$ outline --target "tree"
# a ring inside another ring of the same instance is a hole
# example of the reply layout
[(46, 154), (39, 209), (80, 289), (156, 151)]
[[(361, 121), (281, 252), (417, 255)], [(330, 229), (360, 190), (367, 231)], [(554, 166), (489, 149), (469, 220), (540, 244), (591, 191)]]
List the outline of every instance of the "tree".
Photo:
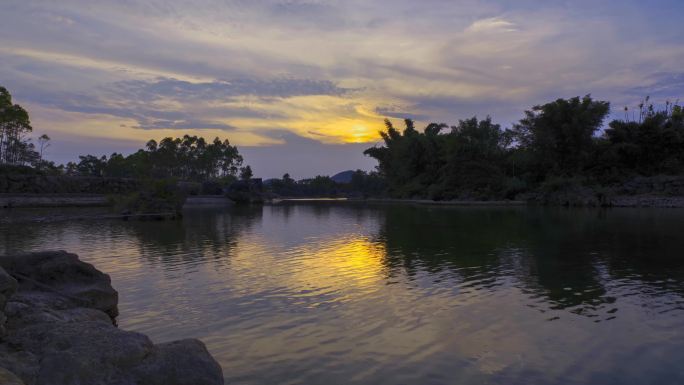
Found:
[(664, 110), (656, 111), (653, 105), (642, 107), (638, 120), (615, 120), (611, 122), (603, 137), (607, 142), (607, 147), (601, 159), (601, 163), (609, 164), (613, 169), (618, 169), (624, 172), (644, 175), (671, 174), (679, 174), (684, 173), (684, 121), (681, 106), (667, 102)]
[(521, 149), (530, 152), (536, 164), (536, 173), (542, 177), (550, 174), (559, 175), (574, 175), (580, 173), (585, 167), (593, 149), (595, 132), (599, 129), (608, 113), (611, 104), (604, 101), (595, 101), (588, 95), (582, 98), (560, 99), (553, 102), (537, 106), (525, 112), (525, 117), (513, 127), (513, 134)]
[(385, 179), (376, 172), (372, 172), (368, 173), (361, 170), (357, 170), (353, 173), (349, 186), (352, 193), (360, 194), (366, 197), (373, 196), (382, 196), (386, 188)]
[(493, 123), (489, 116), (483, 120), (474, 117), (466, 120), (460, 120), (458, 125), (451, 127), (451, 132), (443, 137), (444, 142), (443, 147), (444, 166), (440, 170), (438, 184), (432, 187), (430, 191), (431, 198), (449, 199), (461, 196), (493, 196), (499, 193), (503, 188), (503, 184), (506, 177), (506, 167), (505, 163), (509, 148), (510, 142), (509, 134), (501, 129), (500, 125)]
[(43, 134), (38, 138), (39, 146), (39, 158), (40, 166), (42, 166), (43, 160), (44, 152), (49, 146), (50, 148), (50, 140), (51, 140), (49, 136), (45, 134)]
[(364, 154), (374, 158), (378, 161), (378, 170), (388, 181), (388, 186), (394, 195), (402, 197), (410, 197), (419, 195), (424, 189), (425, 184), (430, 184), (431, 180), (441, 166), (440, 159), (440, 143), (437, 126), (441, 129), (441, 125), (432, 124), (428, 126), (428, 134), (417, 132), (413, 121), (409, 119), (404, 120), (405, 129), (401, 133), (395, 128), (390, 120), (385, 120), (386, 131), (379, 132), (384, 142), (384, 147), (373, 147), (365, 150)]
[(253, 176), (252, 170), (250, 166), (248, 165), (246, 166), (241, 168), (240, 171), (240, 179), (244, 181), (250, 181)]
[(492, 123), (489, 117), (481, 121), (474, 117), (470, 119), (460, 121), (458, 125), (451, 127), (451, 132), (442, 133), (448, 126), (443, 123), (429, 123), (422, 132), (416, 130), (413, 121), (406, 119), (404, 123), (406, 127), (402, 133), (398, 132), (389, 120), (385, 121), (386, 131), (381, 133), (385, 146), (367, 149), (364, 153), (378, 160), (378, 172), (386, 178), (390, 194), (399, 197), (423, 197), (427, 195), (437, 199), (452, 197), (460, 190), (471, 189), (492, 188), (493, 182), (496, 178), (502, 179), (505, 169), (503, 162), (510, 144), (510, 135), (501, 130), (500, 126)]
[(19, 105), (13, 104), (11, 95), (7, 89), (0, 86), (0, 163), (14, 165), (18, 164), (21, 165), (30, 163), (34, 156), (33, 152), (35, 147), (26, 139), (26, 135), (32, 131), (32, 129), (27, 111)]
[[(231, 145), (228, 140), (222, 141), (217, 137), (210, 144), (202, 137), (185, 135), (181, 138), (164, 138), (160, 141), (151, 140), (147, 142), (145, 148), (127, 156), (115, 152), (107, 159), (106, 157), (98, 158), (92, 155), (82, 156), (80, 170), (87, 175), (100, 172), (96, 175), (115, 177), (154, 178), (178, 178), (182, 180), (200, 182), (221, 178), (235, 178), (243, 161), (236, 147)], [(102, 162), (104, 166), (100, 169), (100, 165), (96, 162)]]
[(102, 156), (101, 158), (91, 155), (87, 155), (83, 156), (79, 156), (79, 162), (76, 166), (76, 169), (79, 175), (85, 176), (89, 176), (98, 177), (105, 176), (104, 174), (107, 162), (106, 156)]

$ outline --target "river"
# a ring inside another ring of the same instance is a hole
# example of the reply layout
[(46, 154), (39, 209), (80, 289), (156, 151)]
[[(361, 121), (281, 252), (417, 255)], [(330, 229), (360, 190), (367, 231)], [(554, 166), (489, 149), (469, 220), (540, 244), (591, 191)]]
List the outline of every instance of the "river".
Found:
[(52, 249), (67, 249), (111, 276), (120, 296), (119, 327), (148, 334), (156, 343), (190, 337), (200, 338), (220, 363), (229, 384), (682, 384), (684, 375), (684, 210), (632, 209), (585, 210), (514, 207), (441, 207), (343, 202), (298, 202), (249, 208), (202, 208), (186, 210), (183, 221), (151, 222), (65, 218), (93, 212), (79, 209), (0, 211), (0, 253)]

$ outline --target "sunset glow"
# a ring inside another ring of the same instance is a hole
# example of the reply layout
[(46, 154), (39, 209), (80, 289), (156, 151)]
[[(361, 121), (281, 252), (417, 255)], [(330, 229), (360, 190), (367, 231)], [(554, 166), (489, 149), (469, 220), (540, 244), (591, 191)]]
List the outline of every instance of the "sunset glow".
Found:
[[(374, 163), (360, 152), (378, 141), (384, 118), (414, 118), (419, 128), (432, 121), (453, 124), (464, 118), (489, 115), (505, 127), (520, 118), (523, 110), (552, 98), (591, 94), (622, 106), (634, 106), (647, 94), (659, 103), (683, 95), (681, 25), (676, 16), (683, 10), (680, 2), (663, 0), (652, 6), (630, 0), (616, 5), (612, 2), (510, 2), (499, 0), (424, 1), (294, 1), (272, 0), (257, 2), (202, 0), (134, 2), (115, 2), (70, 0), (55, 2), (9, 0), (0, 16), (0, 82), (30, 111), (36, 135), (50, 134), (54, 144), (48, 156), (59, 162), (75, 159), (84, 142), (101, 154), (133, 151), (149, 139), (187, 134), (226, 138), (241, 148), (259, 176), (274, 176), (302, 167), (300, 177), (352, 168), (371, 169)], [(347, 164), (324, 160), (314, 167), (286, 159), (276, 167), (262, 160), (260, 146), (282, 155), (292, 152), (297, 141), (313, 151), (344, 153)]]

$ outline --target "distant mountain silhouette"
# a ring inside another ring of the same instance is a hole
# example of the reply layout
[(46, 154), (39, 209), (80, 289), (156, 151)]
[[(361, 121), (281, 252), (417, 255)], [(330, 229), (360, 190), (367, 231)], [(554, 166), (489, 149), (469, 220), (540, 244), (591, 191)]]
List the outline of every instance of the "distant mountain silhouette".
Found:
[(350, 183), (352, 179), (352, 175), (354, 174), (354, 170), (348, 170), (346, 171), (340, 172), (331, 177), (331, 179), (337, 183)]

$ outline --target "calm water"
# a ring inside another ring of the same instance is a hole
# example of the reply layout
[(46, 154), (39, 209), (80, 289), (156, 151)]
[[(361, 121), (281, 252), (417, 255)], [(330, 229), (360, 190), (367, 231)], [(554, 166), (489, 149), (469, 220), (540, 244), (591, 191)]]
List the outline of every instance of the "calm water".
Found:
[(120, 327), (146, 333), (158, 342), (187, 337), (201, 338), (223, 367), (228, 384), (684, 384), (684, 210), (638, 210), (584, 211), (519, 208), (461, 208), (365, 205), (320, 202), (244, 209), (200, 209), (187, 211), (183, 222), (126, 222), (110, 220), (31, 222), (28, 217), (46, 214), (42, 211), (0, 211), (0, 253), (22, 250), (66, 249), (111, 275), (120, 295)]

